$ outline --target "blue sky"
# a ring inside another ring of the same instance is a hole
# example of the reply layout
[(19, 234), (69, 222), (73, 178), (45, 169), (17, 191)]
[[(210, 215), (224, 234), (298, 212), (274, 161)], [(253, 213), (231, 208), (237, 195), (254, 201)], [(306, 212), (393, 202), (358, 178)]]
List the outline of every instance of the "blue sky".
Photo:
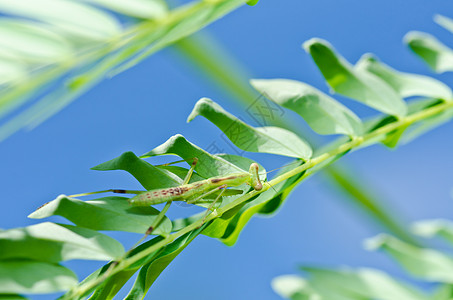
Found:
[[(100, 172), (88, 170), (93, 166), (129, 151), (141, 154), (157, 146), (177, 132), (203, 148), (216, 142), (227, 151), (234, 152), (222, 139), (220, 131), (201, 117), (186, 125), (186, 119), (196, 101), (203, 96), (211, 98), (236, 115), (246, 115), (245, 108), (236, 104), (231, 97), (179, 57), (174, 49), (165, 49), (134, 68), (102, 83), (31, 132), (19, 132), (0, 145), (3, 208), (0, 212), (0, 228), (19, 227), (37, 223), (25, 217), (36, 208), (59, 195), (111, 188), (138, 188), (138, 184), (128, 175), (120, 172)], [(270, 288), (270, 280), (275, 276), (295, 272), (298, 264), (344, 265), (380, 267), (401, 277), (403, 272), (384, 256), (362, 250), (362, 240), (383, 231), (349, 205), (347, 200), (329, 185), (325, 177), (317, 175), (300, 185), (277, 214), (271, 218), (254, 218), (241, 235), (236, 246), (229, 248), (215, 240), (200, 235), (165, 271), (149, 291), (157, 299), (173, 299), (183, 297), (191, 299), (279, 299)], [(334, 1), (262, 0), (256, 7), (243, 7), (208, 27), (207, 31), (233, 55), (249, 72), (251, 78), (289, 78), (304, 81), (326, 92), (328, 88), (311, 59), (300, 47), (303, 42), (313, 37), (327, 39), (349, 62), (356, 62), (365, 52), (371, 52), (397, 70), (432, 75), (431, 71), (401, 43), (403, 36), (410, 30), (424, 31), (435, 35), (447, 45), (453, 46), (453, 35), (435, 24), (432, 19), (437, 12), (453, 18), (453, 10), (449, 1)], [(395, 151), (378, 146), (355, 152), (343, 159), (357, 177), (372, 186), (377, 198), (397, 212), (397, 218), (406, 223), (427, 218), (452, 218), (451, 195), (453, 172), (451, 129), (450, 123)], [(268, 168), (283, 164), (285, 160), (269, 155), (250, 155)], [(361, 116), (368, 116), (376, 113), (352, 101), (337, 97)], [(99, 264), (89, 262), (71, 262), (83, 278)], [(139, 236), (114, 234), (131, 245)], [(435, 76), (451, 86), (453, 77), (447, 74)]]

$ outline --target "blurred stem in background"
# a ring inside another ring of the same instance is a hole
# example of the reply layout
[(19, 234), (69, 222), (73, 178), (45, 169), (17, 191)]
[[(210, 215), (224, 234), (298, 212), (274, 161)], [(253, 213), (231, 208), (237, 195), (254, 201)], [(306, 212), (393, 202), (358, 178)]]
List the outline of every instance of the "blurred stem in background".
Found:
[[(198, 33), (178, 41), (172, 47), (177, 50), (178, 54), (185, 58), (184, 61), (189, 61), (208, 78), (228, 92), (239, 105), (248, 107), (253, 104), (260, 95), (248, 84), (248, 80), (251, 78), (245, 68), (208, 34), (206, 32)], [(376, 195), (375, 189), (371, 188), (369, 183), (359, 182), (357, 172), (354, 172), (355, 176), (351, 176), (345, 165), (340, 165), (336, 164), (325, 169), (323, 174), (328, 177), (329, 181), (343, 192), (347, 197), (353, 205), (367, 214), (374, 223), (387, 230), (401, 239), (413, 244), (419, 244), (406, 228), (401, 221), (405, 219), (400, 212), (396, 212), (394, 208), (379, 204), (380, 197)], [(312, 144), (320, 144), (315, 139), (313, 135), (307, 132), (301, 132), (301, 128), (297, 128), (277, 115), (274, 115), (273, 123), (278, 126), (297, 132), (305, 138)], [(399, 221), (394, 218), (397, 216)]]

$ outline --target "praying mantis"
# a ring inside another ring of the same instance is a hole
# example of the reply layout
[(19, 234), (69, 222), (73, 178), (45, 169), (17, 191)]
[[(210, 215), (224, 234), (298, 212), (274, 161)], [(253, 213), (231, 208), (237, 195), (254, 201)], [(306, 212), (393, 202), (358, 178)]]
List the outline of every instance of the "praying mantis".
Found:
[(252, 163), (249, 168), (249, 172), (238, 172), (223, 176), (218, 176), (195, 182), (189, 183), (198, 159), (194, 158), (191, 166), (181, 185), (174, 187), (150, 190), (148, 191), (134, 191), (130, 190), (114, 189), (91, 193), (74, 195), (71, 196), (80, 196), (84, 195), (104, 192), (108, 192), (128, 194), (135, 194), (137, 195), (127, 200), (133, 206), (146, 206), (167, 203), (147, 231), (146, 235), (151, 234), (156, 227), (160, 224), (173, 201), (184, 201), (189, 204), (193, 204), (200, 203), (213, 194), (219, 193), (209, 206), (203, 219), (203, 223), (209, 213), (220, 198), (225, 194), (227, 187), (239, 186), (246, 183), (258, 191), (262, 190), (263, 185), (259, 177), (259, 167), (257, 163)]

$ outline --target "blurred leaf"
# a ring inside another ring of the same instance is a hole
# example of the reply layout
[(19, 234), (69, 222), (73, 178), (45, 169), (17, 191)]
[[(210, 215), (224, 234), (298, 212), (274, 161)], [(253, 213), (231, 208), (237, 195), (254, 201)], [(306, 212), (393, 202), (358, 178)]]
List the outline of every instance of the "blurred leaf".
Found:
[(425, 280), (430, 281), (438, 282), (453, 283), (453, 259), (450, 257), (435, 250), (429, 249), (421, 248), (408, 244), (388, 235), (382, 234), (366, 241), (366, 247), (371, 250), (381, 249), (390, 255), (410, 273)]
[(316, 132), (320, 134), (345, 134), (351, 136), (360, 136), (362, 133), (362, 127), (360, 119), (351, 111), (346, 107), (332, 98), (311, 86), (299, 81), (283, 79), (253, 79), (251, 83), (258, 91), (272, 101), (279, 105), (292, 110), (302, 116), (311, 128)]
[[(196, 1), (178, 7), (169, 11), (164, 0), (79, 0), (24, 0), (18, 1), (0, 0), (0, 23), (5, 23), (12, 15), (17, 25), (9, 27), (7, 36), (0, 31), (3, 43), (0, 40), (0, 84), (5, 86), (0, 92), (0, 118), (23, 105), (28, 101), (38, 99), (36, 103), (21, 111), (17, 110), (15, 115), (0, 127), (0, 142), (22, 128), (33, 129), (104, 79), (112, 76), (133, 66), (143, 59), (175, 41), (196, 31), (244, 4), (244, 0)], [(21, 59), (10, 60), (13, 53)], [(13, 46), (19, 50), (15, 53), (11, 50)], [(4, 53), (8, 54), (6, 59)]]
[(401, 117), (406, 115), (407, 109), (404, 102), (390, 86), (377, 77), (367, 72), (355, 69), (342, 57), (336, 53), (332, 46), (328, 42), (315, 38), (305, 42), (303, 45), (304, 49), (310, 54), (328, 83), (333, 90), (338, 93), (356, 100), (387, 114)]
[[(87, 201), (83, 201), (76, 199), (67, 197), (63, 195), (39, 208), (29, 216), (29, 218), (40, 219), (55, 215), (59, 215), (69, 220), (78, 226), (96, 230), (124, 231), (128, 232), (145, 233), (154, 222), (160, 211), (150, 206), (142, 207), (134, 207), (130, 205), (125, 197), (108, 197)], [(153, 234), (161, 234), (165, 235), (171, 232), (171, 221), (165, 217), (158, 227), (153, 232)]]
[(24, 297), (19, 295), (9, 294), (0, 294), (0, 299), (3, 300), (21, 300), (28, 299)]
[(402, 140), (403, 143), (406, 144), (412, 141), (422, 135), (448, 122), (453, 118), (453, 109), (449, 109), (442, 112), (436, 115), (426, 119), (413, 125), (410, 130), (407, 131), (403, 137)]
[(453, 222), (448, 220), (440, 219), (433, 220), (426, 220), (417, 222), (413, 224), (412, 231), (417, 235), (428, 238), (431, 238), (435, 236), (439, 236), (444, 238), (451, 243), (453, 243)]
[(56, 262), (75, 259), (100, 260), (111, 260), (120, 257), (124, 254), (124, 249), (121, 243), (110, 237), (92, 230), (66, 225), (55, 224), (49, 222), (46, 222), (22, 228), (18, 228), (0, 231), (0, 259), (4, 260), (13, 258), (22, 259), (31, 259), (43, 261)]
[[(89, 6), (66, 0), (24, 0), (18, 1), (0, 0), (0, 10), (5, 13), (32, 19), (51, 24), (70, 36), (80, 38), (92, 40), (105, 40), (118, 34), (122, 31), (120, 23), (112, 16), (102, 11)], [(79, 21), (81, 16), (83, 16), (83, 22)], [(52, 7), (52, 9), (47, 8)]]
[[(295, 275), (283, 275), (277, 277), (272, 280), (271, 285), (273, 290), (279, 295), (284, 298), (296, 300), (322, 300), (321, 296), (312, 289), (307, 281), (299, 276)], [(338, 300), (336, 299), (329, 299), (332, 300)]]
[(433, 69), (436, 73), (441, 73), (449, 71), (453, 71), (453, 50), (452, 50), (443, 44), (433, 36), (422, 32), (412, 31), (405, 35), (404, 40), (413, 51)]
[(8, 260), (4, 261), (0, 261), (0, 291), (3, 293), (32, 293), (36, 294), (57, 292), (66, 290), (77, 284), (77, 277), (73, 272), (66, 268), (56, 264), (26, 260)]
[(311, 286), (315, 286), (318, 293), (322, 293), (320, 288), (328, 290), (335, 293), (356, 299), (369, 299), (392, 300), (396, 299), (403, 300), (428, 299), (423, 293), (414, 289), (407, 285), (392, 278), (385, 273), (378, 270), (364, 268), (355, 270), (344, 268), (337, 271), (325, 269), (308, 267), (303, 267), (302, 270), (307, 271), (310, 275), (309, 282)]
[(124, 152), (121, 156), (101, 164), (92, 168), (92, 170), (108, 171), (109, 170), (122, 170), (126, 171), (136, 178), (146, 190), (149, 190), (159, 188), (173, 187), (181, 184), (182, 180), (173, 174), (161, 168), (155, 167), (137, 156), (131, 152)]
[(80, 1), (95, 4), (120, 13), (131, 16), (139, 18), (149, 19), (160, 18), (165, 17), (168, 12), (167, 6), (164, 0), (78, 0)]
[[(115, 75), (134, 66), (151, 54), (173, 43), (178, 40), (191, 34), (199, 30), (218, 19), (222, 17), (229, 12), (244, 4), (244, 0), (225, 0), (221, 1), (201, 1), (197, 3), (190, 3), (182, 8), (181, 14), (194, 11), (195, 13), (189, 14), (183, 19), (175, 24), (170, 28), (166, 30), (164, 35), (153, 44), (148, 47), (145, 47), (144, 51), (136, 56), (132, 59), (113, 71), (111, 75)], [(205, 5), (200, 5), (201, 3)]]
[(50, 63), (67, 59), (71, 59), (71, 46), (67, 41), (57, 34), (36, 22), (23, 21), (12, 19), (0, 18), (0, 49), (6, 50), (13, 53), (23, 62), (34, 63)]
[(443, 83), (431, 77), (421, 75), (399, 72), (380, 62), (371, 55), (364, 55), (356, 65), (356, 69), (365, 70), (377, 76), (394, 88), (399, 94), (403, 98), (415, 96), (423, 96), (444, 99), (442, 100), (452, 101), (453, 97), (451, 89)]
[(255, 128), (247, 124), (238, 118), (227, 112), (219, 105), (211, 100), (206, 98), (202, 98), (197, 103), (188, 118), (188, 122), (192, 121), (197, 115), (202, 115), (221, 129), (228, 138), (239, 148), (246, 151), (268, 153), (300, 158), (306, 160), (310, 158), (312, 154), (311, 147), (303, 140), (294, 133), (282, 128), (274, 127), (261, 127)]
[(435, 14), (434, 20), (435, 22), (449, 31), (453, 33), (453, 20), (447, 17), (437, 14), (436, 16)]

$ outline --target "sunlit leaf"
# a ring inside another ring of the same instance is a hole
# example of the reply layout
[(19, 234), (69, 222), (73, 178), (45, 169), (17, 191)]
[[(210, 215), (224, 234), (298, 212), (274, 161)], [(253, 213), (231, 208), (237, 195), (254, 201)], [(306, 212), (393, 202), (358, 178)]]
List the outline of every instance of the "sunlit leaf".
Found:
[(317, 292), (322, 294), (323, 290), (327, 290), (332, 293), (338, 294), (353, 299), (369, 299), (392, 300), (396, 299), (403, 300), (428, 300), (427, 296), (411, 287), (396, 280), (385, 273), (378, 270), (364, 268), (355, 270), (345, 268), (338, 270), (333, 270), (309, 267), (303, 267), (302, 270), (308, 272), (310, 277), (309, 282), (312, 287), (314, 287)]
[(240, 149), (251, 152), (256, 152), (269, 153), (293, 157), (301, 158), (305, 160), (310, 158), (312, 154), (311, 148), (307, 142), (303, 140), (294, 133), (285, 129), (277, 127), (252, 127), (233, 115), (224, 110), (221, 106), (211, 100), (206, 98), (202, 98), (197, 103), (188, 118), (188, 122), (192, 121), (196, 116), (201, 115), (209, 120), (222, 130), (227, 137)]
[(128, 172), (137, 179), (146, 190), (149, 190), (157, 188), (163, 188), (176, 186), (181, 184), (182, 180), (170, 172), (168, 172), (164, 169), (156, 167), (138, 157), (133, 152), (126, 152), (116, 158), (96, 166), (91, 169), (94, 170), (106, 171), (113, 170), (123, 170)]
[(119, 34), (122, 31), (120, 23), (112, 16), (102, 11), (86, 5), (71, 1), (65, 0), (21, 0), (12, 2), (8, 0), (0, 0), (0, 9), (2, 12), (32, 19), (48, 23), (56, 27), (63, 32), (74, 37), (93, 40), (105, 40)]
[[(127, 202), (127, 198), (121, 197), (107, 197), (88, 201), (84, 201), (64, 196), (59, 196), (58, 198), (46, 204), (28, 216), (34, 219), (40, 219), (56, 215), (62, 216), (77, 225), (83, 227), (95, 230), (102, 230), (121, 231), (141, 233), (145, 233), (154, 222), (160, 211), (150, 206), (142, 207), (133, 207)], [(171, 232), (171, 223), (169, 219), (165, 218), (153, 232), (153, 234), (161, 234), (165, 235)]]
[(451, 283), (453, 282), (453, 258), (435, 250), (431, 249), (420, 248), (401, 241), (391, 236), (382, 234), (366, 241), (366, 247), (371, 250), (381, 249), (390, 255), (410, 273), (425, 280), (429, 281)]
[(42, 293), (49, 293), (67, 290), (77, 284), (77, 277), (73, 272), (66, 268), (56, 264), (26, 260), (7, 260), (5, 261), (0, 261), (0, 291), (3, 293), (33, 293), (37, 294)]
[(206, 178), (238, 172), (247, 172), (248, 168), (244, 170), (232, 163), (218, 156), (213, 155), (185, 139), (183, 136), (178, 134), (169, 138), (166, 142), (141, 156), (143, 158), (159, 155), (177, 155), (190, 164), (192, 164), (194, 158), (199, 159), (195, 167), (195, 171), (200, 175)]
[(431, 238), (435, 236), (439, 236), (444, 238), (451, 243), (453, 243), (453, 222), (448, 220), (440, 219), (433, 220), (429, 220), (419, 221), (413, 224), (412, 228), (414, 233), (422, 237)]
[(307, 41), (302, 45), (305, 49), (312, 57), (323, 75), (330, 86), (335, 92), (354, 99), (389, 115), (402, 116), (406, 114), (407, 110), (404, 102), (392, 88), (379, 78), (367, 72), (359, 70), (353, 68), (353, 66), (337, 53), (329, 43), (323, 40), (315, 38)]
[(12, 19), (0, 18), (0, 48), (11, 52), (18, 56), (23, 62), (34, 63), (53, 63), (71, 59), (71, 47), (69, 43), (59, 35), (39, 23)]
[(383, 80), (395, 89), (399, 94), (403, 98), (415, 96), (423, 96), (443, 99), (448, 101), (452, 101), (453, 97), (451, 89), (443, 83), (431, 77), (415, 74), (399, 72), (380, 62), (377, 59), (370, 55), (364, 55), (356, 65), (356, 68), (362, 70), (362, 69), (374, 74)]
[(95, 4), (112, 10), (123, 14), (135, 17), (149, 19), (157, 18), (161, 18), (165, 16), (168, 11), (167, 6), (164, 0), (78, 0), (85, 2)]
[(321, 300), (321, 296), (314, 291), (309, 285), (307, 281), (299, 276), (295, 275), (283, 275), (272, 279), (271, 285), (274, 291), (279, 295), (284, 298), (298, 300)]
[(436, 72), (441, 73), (449, 71), (453, 71), (453, 50), (452, 50), (443, 44), (433, 36), (422, 32), (412, 31), (405, 36), (404, 40), (412, 50)]
[(441, 26), (453, 33), (453, 20), (445, 16), (439, 15), (440, 14), (436, 15), (435, 14), (434, 21), (437, 23)]
[(117, 241), (105, 235), (92, 230), (68, 225), (62, 225), (46, 222), (22, 228), (18, 228), (0, 231), (0, 259), (31, 259), (43, 261), (56, 262), (74, 259), (101, 260), (111, 260), (119, 257), (124, 254), (123, 246)]
[(283, 79), (255, 79), (250, 82), (257, 90), (269, 99), (278, 104), (284, 107), (292, 110), (301, 115), (313, 130), (320, 134), (345, 134), (351, 136), (360, 136), (362, 133), (362, 127), (360, 119), (351, 111), (346, 107), (329, 96), (309, 85), (299, 81)]

